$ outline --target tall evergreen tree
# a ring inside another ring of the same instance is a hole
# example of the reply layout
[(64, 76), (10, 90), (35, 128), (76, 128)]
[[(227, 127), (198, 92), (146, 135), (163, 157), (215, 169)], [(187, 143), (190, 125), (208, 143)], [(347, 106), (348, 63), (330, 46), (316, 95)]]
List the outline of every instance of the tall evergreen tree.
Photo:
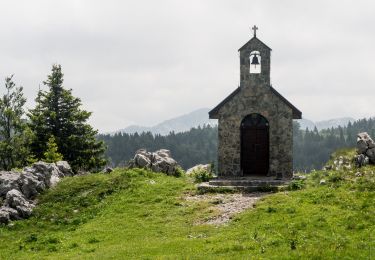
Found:
[(81, 109), (81, 100), (72, 95), (72, 90), (63, 88), (63, 74), (60, 65), (53, 65), (51, 73), (43, 83), (48, 87), (47, 91), (39, 90), (36, 100), (36, 107), (29, 112), (30, 126), (35, 134), (35, 138), (32, 148), (37, 158), (41, 159), (46, 151), (49, 137), (54, 135), (59, 151), (70, 164), (75, 171), (82, 170), (96, 170), (105, 164), (104, 154), (105, 148), (104, 143), (95, 139), (98, 130), (94, 130), (87, 122), (92, 113)]
[(21, 118), (24, 116), (24, 106), (26, 99), (23, 95), (23, 87), (16, 87), (14, 82), (12, 80), (13, 76), (5, 78), (5, 86), (6, 92), (0, 100), (0, 168), (2, 169), (9, 170), (15, 167), (22, 167), (27, 163), (27, 159), (30, 155), (29, 145), (32, 137), (30, 129), (28, 129), (24, 119)]

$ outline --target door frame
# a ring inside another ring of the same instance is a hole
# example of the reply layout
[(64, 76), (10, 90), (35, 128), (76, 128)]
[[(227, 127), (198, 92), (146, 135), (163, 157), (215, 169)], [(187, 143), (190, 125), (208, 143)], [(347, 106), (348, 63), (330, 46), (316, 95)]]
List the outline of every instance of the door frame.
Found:
[[(241, 120), (240, 129), (240, 165), (241, 175), (244, 176), (256, 176), (258, 175), (253, 175), (245, 174), (244, 168), (243, 147), (243, 141), (244, 143), (243, 136), (243, 131), (246, 131), (246, 129), (253, 128), (258, 129), (262, 129), (266, 131), (267, 137), (267, 145), (266, 143), (267, 154), (265, 159), (266, 161), (266, 166), (265, 173), (260, 175), (261, 176), (267, 176), (269, 172), (270, 164), (269, 166), (270, 158), (270, 139), (269, 122), (266, 117), (265, 117), (258, 113), (252, 113), (248, 115), (247, 115)], [(256, 145), (258, 144), (253, 144)]]

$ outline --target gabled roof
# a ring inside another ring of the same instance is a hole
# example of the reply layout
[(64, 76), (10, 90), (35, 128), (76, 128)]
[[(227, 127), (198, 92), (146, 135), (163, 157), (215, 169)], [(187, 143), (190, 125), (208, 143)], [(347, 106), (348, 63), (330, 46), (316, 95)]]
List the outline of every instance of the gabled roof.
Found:
[[(222, 107), (235, 96), (240, 92), (241, 88), (239, 87), (235, 90), (221, 102), (214, 108), (210, 111), (209, 112), (209, 118), (212, 119), (217, 119), (217, 114)], [(285, 98), (271, 86), (269, 85), (271, 92), (280, 98), (284, 103), (292, 109), (293, 113), (293, 119), (301, 119), (302, 117), (302, 112), (298, 109)]]
[(235, 96), (236, 96), (239, 91), (240, 91), (240, 87), (239, 87), (235, 90), (228, 96), (222, 101), (214, 108), (210, 111), (209, 112), (209, 118), (211, 119), (215, 119), (214, 117), (220, 109), (223, 106)]
[(250, 44), (254, 41), (258, 41), (259, 43), (263, 45), (270, 50), (273, 50), (265, 44), (255, 36), (252, 38), (237, 51), (240, 51), (246, 47), (246, 46)]

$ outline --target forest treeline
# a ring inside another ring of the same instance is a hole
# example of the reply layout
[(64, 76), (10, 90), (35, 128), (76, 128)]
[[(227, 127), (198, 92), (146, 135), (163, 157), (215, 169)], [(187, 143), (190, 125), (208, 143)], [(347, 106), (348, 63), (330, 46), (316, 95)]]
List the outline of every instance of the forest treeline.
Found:
[[(151, 132), (130, 134), (125, 133), (107, 134), (102, 134), (97, 137), (106, 143), (108, 147), (106, 154), (112, 166), (120, 166), (125, 165), (127, 161), (133, 157), (136, 151), (141, 148), (145, 148), (150, 151), (154, 151), (163, 148), (171, 150), (172, 157), (176, 159), (184, 169), (186, 169), (200, 163), (216, 163), (217, 157), (217, 127), (212, 127), (208, 125), (191, 129), (190, 131), (179, 133), (172, 132), (166, 136), (158, 135), (153, 135)], [(365, 131), (375, 138), (375, 118), (363, 119), (348, 124), (347, 126), (321, 130), (313, 129), (300, 129), (298, 122), (294, 122), (293, 127), (294, 136), (293, 137), (294, 170), (303, 171), (309, 171), (313, 169), (320, 169), (329, 158), (330, 154), (339, 148), (354, 147), (356, 143), (356, 137), (357, 133)]]
[(200, 163), (208, 163), (216, 161), (217, 151), (217, 127), (212, 127), (208, 125), (208, 126), (193, 128), (190, 131), (177, 133), (172, 132), (165, 136), (159, 135), (160, 134), (154, 135), (150, 132), (136, 133), (132, 134), (122, 133), (99, 135), (98, 139), (103, 141), (107, 146), (106, 155), (111, 166), (121, 166), (125, 165), (127, 161), (134, 157), (135, 152), (140, 148), (144, 148), (150, 151), (155, 151), (159, 149), (166, 149), (170, 150), (174, 159), (185, 169)]

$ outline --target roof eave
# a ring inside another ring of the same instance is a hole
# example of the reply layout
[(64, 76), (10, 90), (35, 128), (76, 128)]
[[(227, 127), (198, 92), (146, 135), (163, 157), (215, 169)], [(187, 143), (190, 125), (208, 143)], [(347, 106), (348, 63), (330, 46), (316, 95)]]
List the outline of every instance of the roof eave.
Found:
[(240, 87), (237, 87), (236, 89), (223, 100), (214, 108), (210, 111), (209, 112), (209, 119), (218, 119), (218, 113), (222, 106), (235, 96), (240, 90)]
[(293, 111), (293, 119), (302, 119), (302, 112), (300, 111)]

